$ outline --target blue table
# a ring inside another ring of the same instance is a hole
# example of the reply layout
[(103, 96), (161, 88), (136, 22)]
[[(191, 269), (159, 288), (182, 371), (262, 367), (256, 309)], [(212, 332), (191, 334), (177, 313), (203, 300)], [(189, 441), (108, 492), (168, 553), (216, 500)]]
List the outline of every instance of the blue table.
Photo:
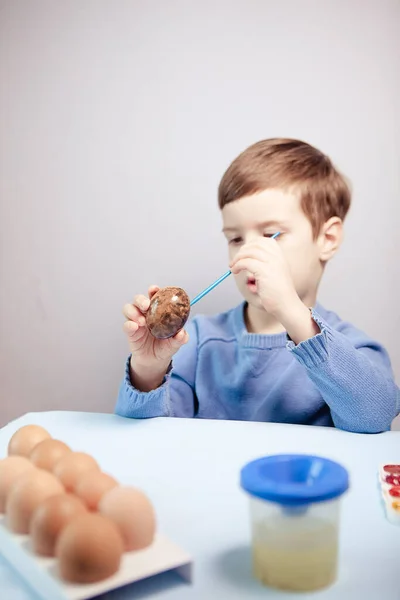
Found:
[[(351, 434), (334, 429), (262, 423), (176, 419), (130, 420), (113, 415), (69, 412), (30, 413), (0, 429), (0, 456), (5, 456), (8, 440), (19, 427), (31, 423), (41, 424), (55, 437), (68, 443), (73, 449), (89, 452), (98, 460), (103, 470), (112, 474), (122, 483), (143, 488), (153, 500), (159, 520), (159, 529), (194, 557), (194, 584), (190, 586), (171, 573), (106, 594), (107, 600), (123, 600), (149, 598), (164, 600), (199, 600), (304, 599), (376, 600), (383, 592), (386, 600), (400, 600), (400, 528), (386, 522), (377, 487), (377, 468), (383, 462), (400, 462), (400, 432), (389, 432), (378, 435)], [(240, 467), (250, 460), (263, 455), (282, 452), (299, 452), (319, 454), (339, 461), (350, 470), (351, 489), (343, 501), (339, 581), (329, 589), (313, 594), (287, 594), (262, 587), (250, 575), (248, 500), (237, 485)], [(6, 600), (37, 600), (24, 589), (0, 559), (0, 597)]]

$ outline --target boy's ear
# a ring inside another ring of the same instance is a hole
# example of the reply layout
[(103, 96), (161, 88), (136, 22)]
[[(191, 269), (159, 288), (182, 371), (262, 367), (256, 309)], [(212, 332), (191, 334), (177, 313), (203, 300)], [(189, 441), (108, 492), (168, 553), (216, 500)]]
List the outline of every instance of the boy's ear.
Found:
[(343, 236), (343, 221), (338, 217), (332, 217), (322, 225), (317, 242), (319, 247), (320, 259), (323, 262), (327, 262), (335, 255), (341, 244)]

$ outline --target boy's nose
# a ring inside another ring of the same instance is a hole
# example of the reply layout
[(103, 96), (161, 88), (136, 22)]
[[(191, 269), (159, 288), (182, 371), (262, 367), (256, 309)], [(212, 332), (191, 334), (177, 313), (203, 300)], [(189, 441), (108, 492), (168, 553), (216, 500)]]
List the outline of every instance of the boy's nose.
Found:
[(244, 239), (245, 243), (247, 243), (256, 240), (259, 236), (260, 238), (260, 233), (256, 231), (250, 231), (246, 233)]

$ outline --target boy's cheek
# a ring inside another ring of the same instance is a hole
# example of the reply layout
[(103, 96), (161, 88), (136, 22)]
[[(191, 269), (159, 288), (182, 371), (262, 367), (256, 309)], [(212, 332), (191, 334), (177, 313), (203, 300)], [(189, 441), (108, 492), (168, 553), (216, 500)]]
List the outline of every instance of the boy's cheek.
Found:
[(238, 251), (238, 249), (236, 248), (232, 248), (232, 246), (229, 246), (228, 255), (229, 253), (229, 259), (232, 260), (236, 255)]
[(242, 294), (246, 291), (245, 287), (246, 287), (241, 277), (237, 275), (233, 275), (236, 286), (238, 289)]

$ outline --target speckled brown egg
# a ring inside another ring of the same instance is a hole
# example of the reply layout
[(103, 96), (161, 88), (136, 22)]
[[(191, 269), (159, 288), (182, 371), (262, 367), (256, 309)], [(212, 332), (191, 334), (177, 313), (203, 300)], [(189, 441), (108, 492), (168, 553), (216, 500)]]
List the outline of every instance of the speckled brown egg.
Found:
[(34, 465), (26, 458), (22, 456), (10, 456), (0, 461), (0, 514), (4, 513), (6, 505), (6, 501), (10, 490), (20, 476), (29, 471), (34, 469)]
[(86, 513), (87, 509), (82, 501), (73, 494), (63, 494), (52, 496), (40, 504), (33, 514), (30, 523), (30, 535), (34, 552), (40, 555), (51, 557), (55, 555), (55, 546), (59, 535), (64, 527), (74, 518), (78, 515)]
[(28, 425), (17, 430), (11, 438), (8, 445), (8, 455), (18, 455), (28, 457), (35, 446), (39, 443), (46, 439), (50, 439), (51, 437), (49, 433), (43, 428), (37, 425)]
[(50, 497), (64, 492), (64, 488), (58, 479), (52, 474), (46, 471), (34, 468), (19, 477), (9, 492), (6, 503), (6, 521), (7, 527), (16, 533), (25, 534), (29, 532), (30, 521), (33, 514), (40, 504)]
[(53, 473), (61, 482), (67, 491), (74, 492), (78, 480), (82, 474), (93, 469), (100, 470), (99, 465), (93, 457), (83, 452), (72, 452), (67, 454), (56, 463), (53, 469)]
[(161, 289), (152, 297), (149, 308), (146, 314), (146, 321), (148, 329), (153, 336), (158, 339), (166, 339), (174, 336), (183, 328), (189, 316), (190, 310), (190, 301), (188, 296), (184, 290), (178, 287), (166, 287)]
[(82, 474), (77, 482), (75, 489), (75, 494), (85, 503), (89, 510), (97, 510), (100, 501), (104, 494), (113, 488), (118, 486), (118, 482), (111, 476), (96, 469), (95, 469)]
[(123, 541), (117, 527), (108, 519), (98, 514), (90, 513), (76, 517), (61, 531), (56, 544), (56, 556), (58, 560), (60, 577), (69, 582), (85, 584), (101, 581), (115, 574), (119, 569), (123, 551)]
[(28, 457), (36, 467), (46, 470), (51, 472), (58, 461), (64, 456), (72, 451), (64, 442), (53, 439), (46, 439), (35, 446)]
[(118, 527), (124, 541), (124, 546), (126, 551), (140, 550), (147, 547), (153, 542), (156, 526), (156, 519), (153, 507), (149, 499), (142, 491), (135, 488), (127, 487), (116, 487), (104, 495), (99, 504), (99, 512), (113, 521)]

